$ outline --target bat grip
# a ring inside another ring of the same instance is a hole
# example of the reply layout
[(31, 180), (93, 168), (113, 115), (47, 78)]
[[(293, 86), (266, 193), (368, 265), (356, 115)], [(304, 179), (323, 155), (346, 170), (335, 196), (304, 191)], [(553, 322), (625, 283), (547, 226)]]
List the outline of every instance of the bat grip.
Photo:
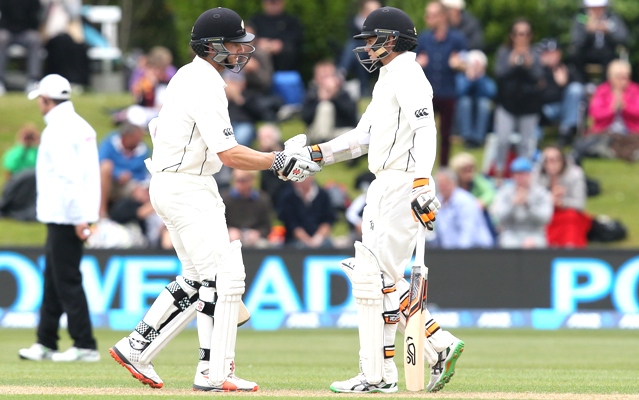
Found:
[(419, 225), (418, 228), (416, 247), (415, 254), (415, 264), (420, 265), (425, 265), (425, 249), (426, 231), (426, 227)]

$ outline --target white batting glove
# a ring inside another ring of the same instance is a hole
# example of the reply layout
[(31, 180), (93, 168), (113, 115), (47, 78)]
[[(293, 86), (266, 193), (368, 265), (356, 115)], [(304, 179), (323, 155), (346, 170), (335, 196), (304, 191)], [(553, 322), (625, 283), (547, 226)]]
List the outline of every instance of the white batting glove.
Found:
[(411, 207), (414, 219), (430, 230), (434, 229), (433, 223), (436, 219), (436, 215), (441, 207), (441, 205), (435, 194), (435, 190), (429, 186), (429, 178), (420, 178), (413, 181), (413, 188), (411, 192)]
[(296, 149), (287, 149), (275, 153), (273, 164), (270, 169), (275, 172), (280, 179), (285, 180), (291, 180), (297, 182), (303, 181), (308, 177), (316, 174), (316, 173), (321, 171), (321, 167), (310, 159), (308, 152), (304, 147)]

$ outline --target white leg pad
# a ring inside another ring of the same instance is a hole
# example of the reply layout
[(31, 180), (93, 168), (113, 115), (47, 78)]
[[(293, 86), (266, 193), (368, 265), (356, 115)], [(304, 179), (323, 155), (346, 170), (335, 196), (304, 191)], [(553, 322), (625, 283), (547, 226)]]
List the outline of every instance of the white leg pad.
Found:
[(384, 366), (384, 356), (383, 352), (384, 338), (383, 299), (383, 284), (381, 272), (378, 261), (373, 252), (358, 241), (355, 245), (355, 260), (357, 267), (353, 271), (351, 277), (353, 292), (357, 305), (359, 324), (360, 352), (360, 367), (369, 383), (376, 384), (382, 382)]
[(214, 318), (215, 321), (211, 338), (210, 346), (211, 352), (209, 366), (209, 380), (214, 385), (220, 385), (227, 377), (234, 372), (235, 367), (234, 362), (236, 338), (237, 334), (238, 313), (240, 309), (241, 297), (245, 290), (245, 270), (242, 257), (240, 241), (233, 241), (229, 246), (227, 251), (223, 256), (216, 277), (217, 299)]

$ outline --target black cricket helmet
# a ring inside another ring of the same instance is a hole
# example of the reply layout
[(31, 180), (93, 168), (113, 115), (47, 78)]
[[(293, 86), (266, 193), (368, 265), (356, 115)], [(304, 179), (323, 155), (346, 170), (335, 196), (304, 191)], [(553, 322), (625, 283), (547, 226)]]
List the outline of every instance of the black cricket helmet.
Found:
[[(376, 37), (376, 41), (370, 46), (363, 46), (355, 48), (354, 51), (360, 63), (369, 73), (374, 71), (381, 66), (381, 60), (389, 55), (391, 51), (400, 52), (413, 50), (417, 45), (417, 33), (414, 25), (410, 17), (403, 11), (397, 8), (391, 7), (382, 7), (370, 13), (364, 22), (362, 32), (354, 37), (354, 39), (366, 39), (372, 37)], [(375, 58), (368, 57), (368, 49), (372, 49), (375, 54)], [(391, 48), (388, 47), (391, 36), (395, 38), (395, 42)]]
[[(226, 8), (218, 7), (206, 11), (199, 16), (192, 28), (190, 45), (194, 52), (199, 56), (203, 58), (207, 58), (218, 64), (222, 65), (233, 72), (239, 72), (248, 62), (255, 49), (250, 43), (254, 40), (255, 36), (245, 31), (244, 23), (241, 17), (234, 11)], [(223, 43), (242, 43), (242, 52), (236, 53), (231, 53)], [(231, 62), (228, 56), (235, 56), (235, 62)]]

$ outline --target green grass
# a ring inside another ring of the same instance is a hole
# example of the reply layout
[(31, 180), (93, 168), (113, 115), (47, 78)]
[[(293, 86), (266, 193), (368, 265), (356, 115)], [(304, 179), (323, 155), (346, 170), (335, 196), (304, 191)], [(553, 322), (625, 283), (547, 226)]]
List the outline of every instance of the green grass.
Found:
[[(602, 187), (602, 194), (597, 197), (588, 199), (587, 211), (594, 215), (605, 214), (621, 220), (628, 228), (629, 234), (626, 240), (607, 245), (596, 245), (601, 247), (639, 248), (639, 191), (637, 187), (639, 172), (639, 163), (630, 164), (617, 160), (599, 160), (587, 159), (585, 163), (585, 170), (588, 176), (598, 179)], [(14, 143), (16, 133), (22, 124), (28, 121), (43, 129), (44, 124), (35, 101), (28, 101), (23, 93), (11, 93), (0, 98), (1, 119), (0, 124), (0, 155)], [(129, 94), (103, 94), (87, 93), (72, 97), (76, 110), (91, 123), (101, 138), (114, 129), (107, 110), (125, 107), (131, 103)], [(39, 246), (44, 244), (45, 230), (40, 224), (28, 224), (0, 218), (0, 246)], [(356, 176), (366, 170), (366, 162), (362, 159), (355, 168), (348, 167), (344, 162), (327, 167), (316, 178), (321, 185), (331, 181), (344, 183), (353, 198), (358, 194), (353, 187)], [(281, 124), (285, 139), (305, 131), (305, 125), (299, 120), (292, 120)], [(336, 225), (333, 234), (342, 235), (348, 231), (344, 220)], [(471, 150), (475, 155), (481, 164), (482, 150)], [(454, 144), (453, 154), (463, 150), (459, 144)], [(4, 182), (4, 174), (0, 174), (0, 188)], [(363, 101), (360, 105), (361, 112), (366, 105)]]
[[(457, 366), (457, 373), (442, 393), (448, 396), (457, 395), (461, 398), (490, 398), (492, 393), (527, 394), (531, 398), (570, 393), (584, 395), (577, 398), (588, 398), (605, 394), (632, 394), (637, 392), (637, 371), (639, 367), (639, 339), (634, 331), (610, 330), (586, 331), (577, 330), (543, 331), (521, 330), (455, 330), (455, 334), (466, 342), (466, 348)], [(165, 382), (164, 389), (154, 390), (142, 386), (108, 356), (107, 349), (126, 333), (103, 330), (96, 331), (102, 359), (98, 364), (54, 364), (50, 362), (37, 363), (18, 360), (17, 349), (30, 345), (34, 337), (33, 330), (3, 329), (1, 333), (0, 374), (0, 394), (8, 395), (9, 387), (20, 387), (21, 398), (37, 390), (49, 392), (48, 398), (74, 398), (80, 395), (58, 394), (61, 388), (77, 388), (78, 392), (103, 399), (134, 398), (165, 394), (174, 397), (189, 396), (197, 359), (197, 335), (195, 330), (188, 330), (179, 335), (155, 360), (156, 369)], [(358, 342), (356, 330), (286, 330), (267, 332), (239, 330), (236, 360), (238, 376), (258, 382), (261, 389), (250, 397), (332, 397), (328, 387), (332, 381), (351, 377), (358, 373), (357, 360)], [(400, 335), (397, 343), (400, 392), (395, 396), (382, 396), (386, 398), (406, 397), (401, 361), (402, 345)], [(64, 349), (71, 344), (65, 332), (60, 346)]]

